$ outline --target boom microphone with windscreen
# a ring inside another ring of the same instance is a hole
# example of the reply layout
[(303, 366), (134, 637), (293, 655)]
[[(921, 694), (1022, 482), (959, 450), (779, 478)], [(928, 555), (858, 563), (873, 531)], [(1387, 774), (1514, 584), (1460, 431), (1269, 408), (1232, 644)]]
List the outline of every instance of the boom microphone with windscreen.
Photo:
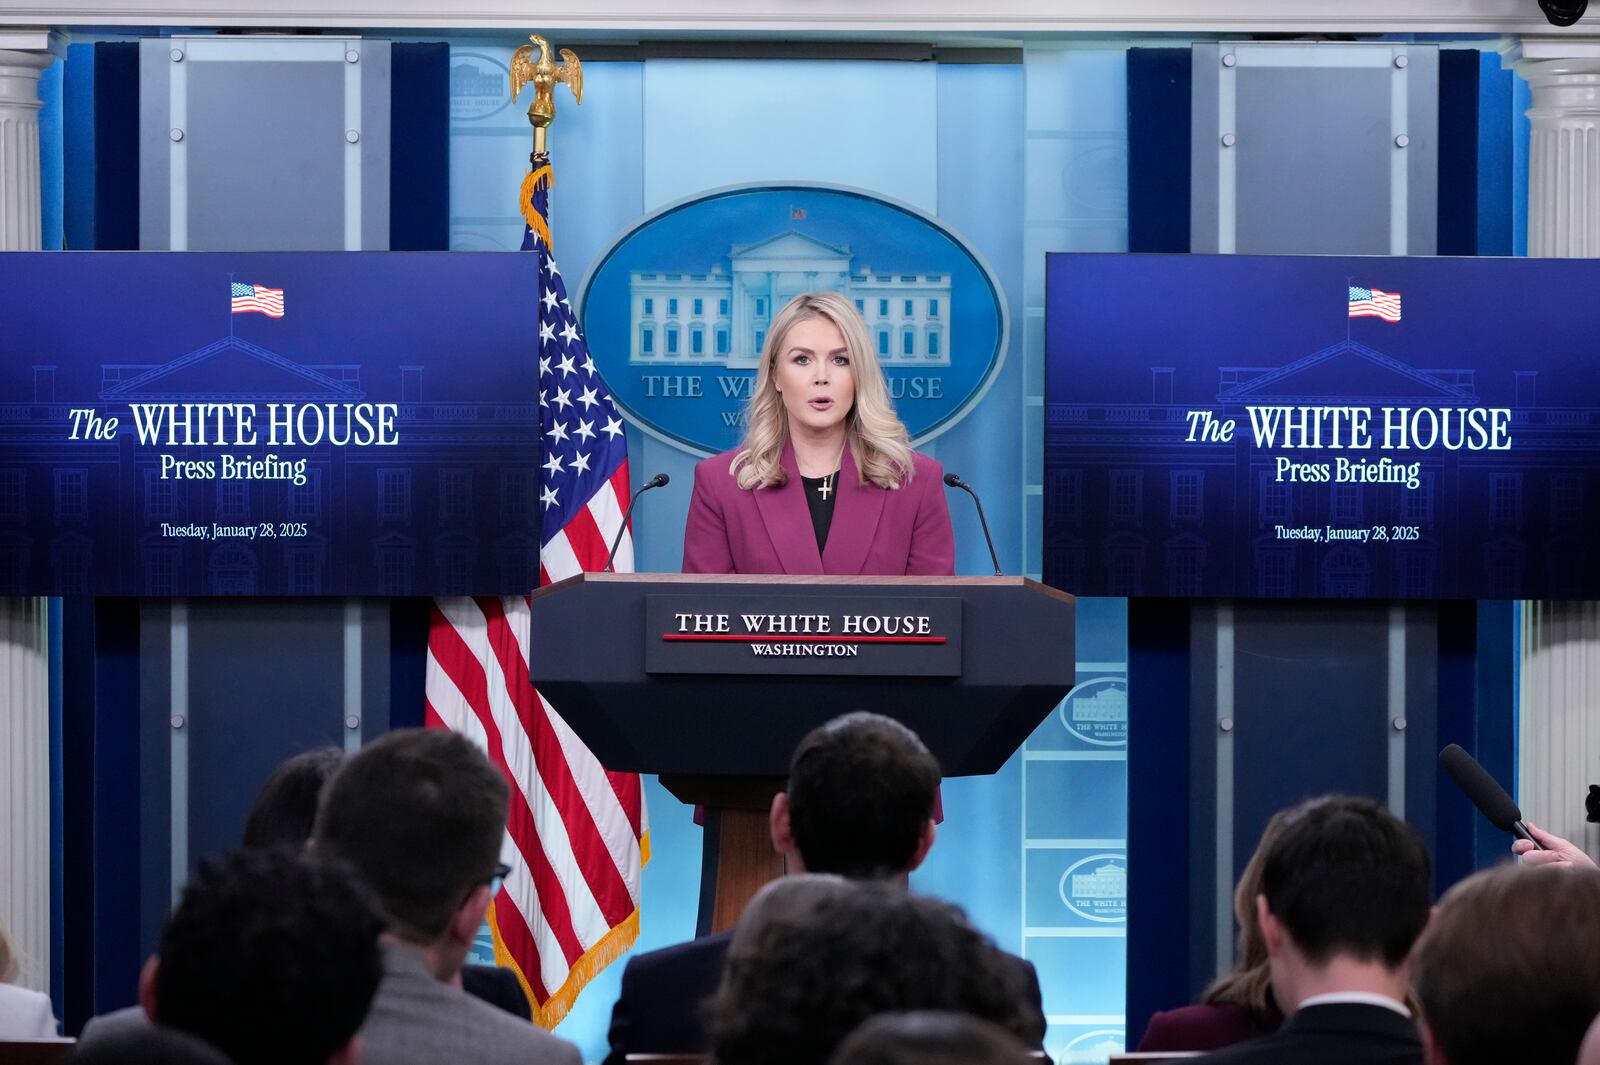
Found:
[(1532, 842), (1539, 849), (1543, 849), (1532, 836), (1523, 822), (1520, 809), (1498, 782), (1469, 754), (1457, 744), (1449, 744), (1438, 755), (1439, 764), (1452, 778), (1464, 794), (1496, 828)]

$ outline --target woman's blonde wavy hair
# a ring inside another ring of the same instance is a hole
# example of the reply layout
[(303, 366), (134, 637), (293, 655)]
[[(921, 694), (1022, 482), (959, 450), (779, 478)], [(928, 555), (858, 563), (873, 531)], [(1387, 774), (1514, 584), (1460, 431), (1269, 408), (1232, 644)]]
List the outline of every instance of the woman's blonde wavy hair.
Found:
[(798, 322), (821, 317), (835, 324), (844, 337), (855, 386), (854, 402), (846, 418), (847, 441), (862, 484), (869, 482), (893, 490), (911, 481), (914, 468), (907, 430), (894, 411), (886, 379), (862, 319), (850, 300), (832, 291), (799, 294), (778, 312), (769, 328), (747, 414), (747, 433), (729, 468), (741, 489), (782, 486), (788, 480), (780, 460), (789, 435), (786, 411), (774, 380), (775, 366), (790, 331)]

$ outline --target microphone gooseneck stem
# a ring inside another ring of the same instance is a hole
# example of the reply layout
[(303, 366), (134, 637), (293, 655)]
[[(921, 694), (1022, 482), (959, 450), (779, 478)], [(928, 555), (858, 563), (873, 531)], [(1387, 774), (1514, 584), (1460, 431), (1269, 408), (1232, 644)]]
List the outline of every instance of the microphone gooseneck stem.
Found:
[(667, 478), (662, 474), (658, 474), (640, 487), (632, 496), (622, 522), (610, 546), (606, 563), (602, 572), (613, 572), (614, 561), (623, 536), (628, 529), (632, 513), (639, 499), (644, 493), (667, 483)]
[(1001, 576), (1002, 572), (981, 502), (977, 494), (968, 486), (966, 489), (974, 500), (988, 549), (990, 554), (995, 576)]
[(951, 473), (946, 475), (944, 482), (947, 486), (961, 489), (969, 495), (974, 501), (978, 514), (988, 550), (990, 554), (995, 576), (1002, 576), (1003, 572), (998, 561), (997, 554), (980, 499), (974, 489), (956, 474)]

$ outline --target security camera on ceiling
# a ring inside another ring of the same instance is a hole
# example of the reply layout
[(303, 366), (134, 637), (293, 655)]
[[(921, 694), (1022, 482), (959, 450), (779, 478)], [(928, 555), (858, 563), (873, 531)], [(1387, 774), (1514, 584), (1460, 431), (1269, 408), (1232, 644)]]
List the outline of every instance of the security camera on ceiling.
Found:
[(1554, 25), (1564, 27), (1573, 25), (1584, 15), (1588, 0), (1539, 0), (1539, 5), (1549, 22)]

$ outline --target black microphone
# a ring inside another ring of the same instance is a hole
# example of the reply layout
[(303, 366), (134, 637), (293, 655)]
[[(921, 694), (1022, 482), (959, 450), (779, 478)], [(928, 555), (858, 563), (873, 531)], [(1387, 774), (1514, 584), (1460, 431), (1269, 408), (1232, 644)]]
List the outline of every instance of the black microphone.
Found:
[(1003, 575), (989, 528), (988, 528), (981, 501), (976, 493), (961, 477), (954, 473), (947, 473), (944, 478), (945, 485), (952, 488), (957, 488), (966, 492), (973, 498), (994, 568), (994, 575), (999, 576)]
[(645, 482), (633, 495), (624, 516), (624, 520), (611, 545), (603, 572), (612, 572), (615, 556), (624, 533), (627, 529), (632, 512), (640, 497), (647, 491), (667, 485), (671, 478), (665, 473), (658, 473)]
[(1438, 762), (1451, 777), (1465, 795), (1496, 828), (1532, 842), (1537, 849), (1544, 849), (1532, 836), (1523, 821), (1520, 809), (1503, 788), (1473, 757), (1457, 744), (1450, 744), (1439, 753)]

